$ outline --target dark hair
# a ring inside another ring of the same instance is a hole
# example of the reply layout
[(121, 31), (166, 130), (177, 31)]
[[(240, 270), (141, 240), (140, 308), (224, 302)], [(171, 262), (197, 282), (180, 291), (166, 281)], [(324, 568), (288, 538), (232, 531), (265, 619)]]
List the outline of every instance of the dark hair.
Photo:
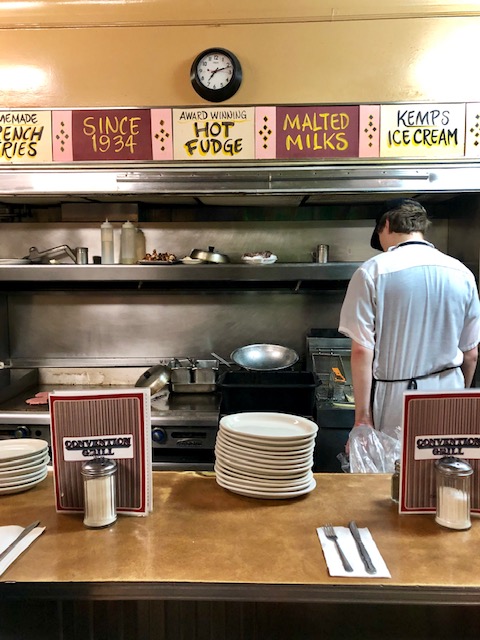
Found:
[(387, 219), (389, 222), (389, 230), (394, 233), (409, 234), (415, 232), (425, 233), (431, 223), (425, 208), (418, 202), (412, 199), (401, 199), (388, 202), (383, 210), (377, 218), (375, 228), (371, 240), (371, 247), (382, 251), (378, 234), (384, 229)]

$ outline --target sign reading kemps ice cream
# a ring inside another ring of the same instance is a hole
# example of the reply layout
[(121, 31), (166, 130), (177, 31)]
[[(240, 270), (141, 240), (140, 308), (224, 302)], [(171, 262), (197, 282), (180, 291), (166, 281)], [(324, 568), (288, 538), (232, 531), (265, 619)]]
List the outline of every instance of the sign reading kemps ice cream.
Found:
[(217, 108), (173, 109), (174, 155), (174, 160), (220, 160), (251, 159), (255, 158), (254, 147), (254, 107), (215, 107)]
[(465, 144), (465, 104), (403, 104), (401, 105), (381, 105), (381, 112), (380, 157), (444, 158), (455, 158), (464, 156)]

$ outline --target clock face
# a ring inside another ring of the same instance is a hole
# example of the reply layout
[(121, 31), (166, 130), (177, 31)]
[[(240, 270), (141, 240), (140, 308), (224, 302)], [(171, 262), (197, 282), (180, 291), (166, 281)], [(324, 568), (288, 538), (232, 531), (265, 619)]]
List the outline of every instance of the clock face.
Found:
[(204, 51), (197, 56), (192, 65), (190, 74), (192, 85), (195, 90), (199, 95), (207, 100), (214, 102), (219, 102), (227, 99), (234, 95), (240, 86), (242, 79), (242, 71), (240, 63), (234, 54), (224, 49), (216, 48), (212, 48)]
[(201, 57), (197, 65), (197, 76), (200, 83), (204, 86), (212, 90), (219, 90), (225, 87), (232, 79), (234, 71), (232, 59), (226, 53), (220, 52), (213, 52), (205, 54)]

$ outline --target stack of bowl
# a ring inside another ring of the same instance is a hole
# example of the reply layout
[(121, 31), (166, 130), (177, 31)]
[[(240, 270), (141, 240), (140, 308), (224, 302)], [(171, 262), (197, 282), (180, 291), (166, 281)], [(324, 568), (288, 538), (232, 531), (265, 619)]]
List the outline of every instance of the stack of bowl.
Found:
[(215, 469), (217, 483), (224, 488), (245, 496), (270, 499), (294, 498), (312, 491), (316, 485), (312, 472), (315, 438), (318, 428), (316, 424), (307, 418), (281, 413), (257, 412), (244, 412), (221, 417), (215, 445)]

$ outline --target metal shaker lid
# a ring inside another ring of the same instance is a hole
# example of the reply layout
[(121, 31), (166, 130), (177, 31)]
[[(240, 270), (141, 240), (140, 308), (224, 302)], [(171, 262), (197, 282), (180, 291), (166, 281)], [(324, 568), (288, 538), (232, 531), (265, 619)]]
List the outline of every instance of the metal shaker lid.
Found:
[(115, 460), (104, 458), (94, 458), (87, 461), (82, 464), (81, 472), (83, 476), (90, 477), (99, 477), (112, 475), (117, 469), (117, 464)]
[(445, 456), (435, 461), (435, 467), (441, 475), (450, 476), (468, 476), (474, 473), (470, 464), (466, 461), (453, 456)]

